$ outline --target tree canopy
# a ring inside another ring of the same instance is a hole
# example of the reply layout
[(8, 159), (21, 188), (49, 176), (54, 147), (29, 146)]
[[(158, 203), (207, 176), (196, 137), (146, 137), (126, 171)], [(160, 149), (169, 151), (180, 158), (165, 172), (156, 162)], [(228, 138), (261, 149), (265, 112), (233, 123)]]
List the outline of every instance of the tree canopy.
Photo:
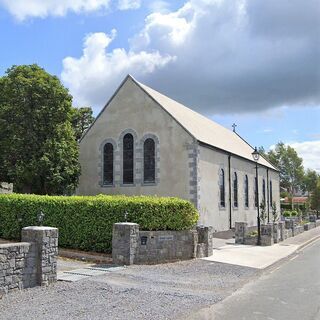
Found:
[(92, 107), (82, 107), (80, 108), (73, 108), (72, 111), (71, 123), (75, 132), (75, 137), (78, 142), (84, 133), (89, 127), (93, 122), (95, 118), (93, 116), (93, 112), (91, 108)]
[(80, 172), (80, 166), (78, 160), (78, 148), (71, 122), (72, 114), (72, 97), (63, 86), (58, 78), (49, 74), (45, 70), (35, 65), (28, 65), (14, 66), (7, 70), (6, 75), (0, 78), (0, 181), (14, 182), (15, 192), (46, 194), (64, 194), (72, 192), (77, 185)]
[(284, 188), (289, 191), (289, 193), (293, 194), (295, 189), (301, 187), (303, 183), (304, 174), (303, 161), (298, 155), (294, 148), (284, 144), (283, 142), (279, 142), (274, 149), (269, 151), (267, 157), (269, 161), (277, 167), (280, 171), (280, 186)]

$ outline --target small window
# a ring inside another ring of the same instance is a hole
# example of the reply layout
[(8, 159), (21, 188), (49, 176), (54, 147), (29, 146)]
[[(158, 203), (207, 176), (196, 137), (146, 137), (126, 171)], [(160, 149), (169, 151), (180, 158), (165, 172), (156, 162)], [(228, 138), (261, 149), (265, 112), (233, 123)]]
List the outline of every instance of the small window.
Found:
[(114, 153), (113, 146), (111, 143), (107, 143), (104, 145), (103, 160), (103, 184), (106, 185), (112, 185), (113, 183), (113, 155)]
[(238, 206), (238, 181), (237, 174), (238, 173), (234, 172), (233, 179), (233, 203), (235, 208), (239, 207)]
[(221, 207), (225, 207), (225, 176), (224, 171), (222, 168), (219, 173), (219, 183), (220, 199), (220, 205)]
[(270, 195), (270, 203), (272, 206), (273, 202), (273, 196), (272, 185), (272, 181), (270, 181), (270, 191), (269, 189)]
[(249, 190), (248, 177), (249, 176), (245, 175), (245, 187), (244, 185), (245, 193), (245, 207), (248, 208), (249, 206)]
[(144, 183), (154, 183), (155, 181), (155, 143), (153, 139), (149, 138), (145, 140), (144, 145)]
[(128, 133), (124, 136), (123, 141), (123, 183), (126, 184), (133, 184), (134, 180), (134, 139), (132, 135)]
[(254, 181), (254, 196), (255, 202), (254, 200), (255, 206), (256, 207), (258, 207), (258, 199), (257, 184), (257, 179), (255, 176)]
[(265, 179), (263, 179), (262, 186), (262, 200), (264, 205), (266, 205), (266, 184)]

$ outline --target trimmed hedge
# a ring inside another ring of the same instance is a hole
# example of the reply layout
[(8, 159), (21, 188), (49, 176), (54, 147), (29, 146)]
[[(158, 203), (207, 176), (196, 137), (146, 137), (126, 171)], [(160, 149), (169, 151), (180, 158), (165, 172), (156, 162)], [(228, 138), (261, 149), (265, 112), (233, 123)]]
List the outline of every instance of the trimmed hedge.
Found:
[(47, 196), (12, 194), (8, 195), (0, 195), (0, 238), (20, 240), (21, 227), (38, 225), (38, 216), (41, 211), (45, 214), (43, 225), (59, 228), (59, 246), (101, 252), (111, 252), (112, 246), (112, 229), (114, 223), (125, 221), (125, 212), (127, 212), (127, 221), (139, 223), (141, 230), (184, 230), (192, 228), (198, 220), (198, 212), (190, 202), (176, 198), (167, 198), (142, 196), (136, 197), (98, 195), (100, 196), (74, 196), (70, 197), (62, 196)]

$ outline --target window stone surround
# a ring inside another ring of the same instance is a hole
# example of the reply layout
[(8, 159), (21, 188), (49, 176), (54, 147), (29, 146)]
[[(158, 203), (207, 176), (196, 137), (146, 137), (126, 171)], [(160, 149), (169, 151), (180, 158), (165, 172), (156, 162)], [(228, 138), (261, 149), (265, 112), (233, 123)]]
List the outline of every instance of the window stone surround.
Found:
[[(99, 150), (99, 160), (98, 167), (99, 183), (100, 187), (104, 188), (121, 187), (133, 187), (138, 185), (145, 186), (155, 186), (159, 184), (160, 180), (160, 142), (158, 137), (153, 133), (145, 133), (140, 140), (135, 130), (128, 128), (121, 132), (117, 140), (110, 138), (105, 139), (100, 145)], [(134, 148), (133, 152), (134, 156), (134, 176), (133, 183), (129, 184), (123, 184), (123, 140), (124, 136), (129, 133), (133, 135), (134, 141)], [(155, 182), (151, 183), (143, 183), (143, 161), (144, 160), (143, 153), (143, 147), (144, 141), (149, 138), (153, 139), (155, 143)], [(103, 148), (106, 143), (112, 143), (114, 150), (113, 165), (114, 175), (113, 184), (103, 184), (103, 165), (104, 159)]]

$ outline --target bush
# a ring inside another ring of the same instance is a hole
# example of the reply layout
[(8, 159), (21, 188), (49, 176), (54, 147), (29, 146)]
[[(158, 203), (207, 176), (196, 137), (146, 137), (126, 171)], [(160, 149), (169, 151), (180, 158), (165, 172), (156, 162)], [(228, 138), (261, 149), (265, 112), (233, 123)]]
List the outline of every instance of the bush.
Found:
[(145, 197), (107, 196), (103, 195), (95, 196), (74, 196), (70, 197), (58, 196), (46, 196), (13, 194), (11, 195), (0, 195), (0, 237), (16, 240), (20, 239), (21, 228), (27, 226), (38, 225), (38, 216), (41, 210), (44, 214), (43, 225), (59, 228), (59, 244), (64, 247), (102, 252), (111, 252), (112, 244), (112, 229), (114, 223), (125, 221), (125, 212), (127, 212), (127, 221), (138, 223), (142, 230), (185, 230), (194, 226), (198, 219), (198, 213), (192, 204), (188, 201), (175, 198)]
[(285, 211), (284, 211), (282, 215), (285, 217), (291, 217), (291, 211), (287, 210)]

